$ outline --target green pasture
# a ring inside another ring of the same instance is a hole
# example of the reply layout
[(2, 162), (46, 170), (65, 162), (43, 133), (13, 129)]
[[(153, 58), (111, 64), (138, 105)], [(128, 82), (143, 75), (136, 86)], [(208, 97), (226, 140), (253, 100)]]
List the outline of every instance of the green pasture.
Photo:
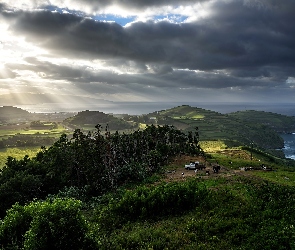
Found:
[(200, 145), (203, 150), (203, 151), (208, 152), (215, 152), (215, 151), (227, 148), (227, 146), (224, 141), (214, 140), (216, 141), (200, 141)]
[(23, 158), (24, 158), (25, 155), (27, 155), (30, 157), (31, 157), (35, 156), (40, 149), (42, 147), (21, 147), (19, 148), (6, 148), (0, 149), (0, 169), (4, 167), (8, 156), (10, 156), (19, 160)]
[(59, 127), (56, 129), (0, 129), (0, 140), (3, 139), (10, 137), (8, 136), (20, 135), (18, 134), (27, 135), (44, 135), (48, 136), (49, 135), (59, 138), (61, 134), (66, 133), (68, 133), (68, 130), (62, 126), (60, 124)]
[(253, 175), (257, 176), (269, 181), (277, 183), (282, 185), (295, 186), (295, 176), (294, 171), (287, 170), (289, 171), (283, 170), (277, 170), (273, 171), (253, 171)]
[[(9, 127), (6, 128), (8, 129), (0, 129), (0, 140), (2, 139), (6, 139), (11, 136), (18, 135), (30, 135), (34, 136), (39, 135), (37, 136), (45, 137), (49, 136), (54, 137), (58, 139), (63, 133), (68, 133), (68, 131), (61, 125), (59, 125), (57, 129), (9, 129)], [(4, 148), (0, 149), (0, 168), (1, 168), (5, 165), (8, 155), (17, 159), (22, 159), (26, 154), (30, 157), (35, 156), (38, 151), (39, 150), (40, 150), (41, 145), (37, 147), (28, 147), (8, 148)]]

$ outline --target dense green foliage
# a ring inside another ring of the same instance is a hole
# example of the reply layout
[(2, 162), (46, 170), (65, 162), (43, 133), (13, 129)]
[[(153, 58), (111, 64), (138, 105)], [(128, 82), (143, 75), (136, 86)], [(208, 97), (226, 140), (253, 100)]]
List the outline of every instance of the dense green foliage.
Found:
[(93, 133), (84, 134), (79, 130), (75, 131), (71, 140), (65, 134), (48, 149), (44, 147), (37, 153), (36, 157), (30, 158), (27, 156), (20, 160), (10, 157), (7, 158), (6, 166), (0, 171), (0, 215), (3, 216), (6, 210), (16, 202), (20, 202), (22, 204), (35, 198), (43, 198), (50, 194), (55, 194), (67, 187), (73, 186), (81, 188), (86, 187), (89, 196), (97, 196), (116, 189), (121, 186), (129, 182), (137, 182), (143, 180), (159, 170), (161, 166), (168, 163), (171, 157), (180, 154), (200, 154), (201, 150), (198, 144), (197, 131), (194, 136), (191, 132), (187, 135), (169, 126), (158, 127), (150, 126), (142, 131), (136, 131), (131, 134), (120, 134), (117, 132), (112, 134), (106, 129), (105, 134), (102, 133), (100, 125), (96, 125), (97, 130)]
[(156, 186), (140, 186), (132, 190), (127, 190), (103, 196), (97, 200), (93, 209), (88, 209), (83, 217), (82, 212), (82, 202), (71, 199), (48, 199), (44, 201), (34, 201), (24, 206), (17, 204), (10, 209), (0, 225), (0, 242), (2, 249), (167, 249), (288, 249), (293, 249), (295, 245), (294, 211), (295, 201), (295, 187), (280, 185), (254, 178), (250, 176), (236, 176), (231, 178), (219, 178), (210, 180), (193, 178), (187, 181), (171, 183), (163, 183)]
[(7, 215), (2, 222), (0, 228), (0, 245), (1, 249), (26, 249), (30, 250), (53, 249), (58, 249), (62, 250), (66, 249), (70, 250), (79, 249), (95, 249), (95, 243), (90, 237), (88, 225), (81, 211), (81, 202), (71, 199), (56, 199), (52, 201), (33, 202), (25, 206), (21, 206), (17, 204), (7, 211)]
[(181, 183), (173, 183), (152, 187), (141, 186), (132, 191), (126, 190), (119, 199), (110, 199), (108, 205), (98, 211), (98, 219), (100, 227), (107, 231), (115, 228), (129, 221), (133, 221), (139, 219), (154, 219), (163, 216), (180, 214), (193, 208), (200, 204), (208, 194), (208, 190), (204, 187), (200, 187), (196, 181), (188, 181)]
[(194, 179), (186, 183), (164, 184), (154, 188), (139, 188), (132, 191), (127, 191), (119, 198), (111, 198), (105, 209), (99, 208), (98, 216), (94, 218), (98, 228), (95, 234), (98, 238), (100, 243), (100, 249), (223, 249), (291, 249), (295, 247), (294, 209), (295, 203), (295, 187), (287, 187), (247, 177), (238, 177), (230, 179), (218, 179), (211, 182)]
[(42, 134), (27, 135), (25, 134), (17, 134), (9, 137), (0, 141), (0, 148), (17, 147), (22, 147), (46, 145), (52, 145), (56, 140), (57, 139), (53, 136), (50, 136)]

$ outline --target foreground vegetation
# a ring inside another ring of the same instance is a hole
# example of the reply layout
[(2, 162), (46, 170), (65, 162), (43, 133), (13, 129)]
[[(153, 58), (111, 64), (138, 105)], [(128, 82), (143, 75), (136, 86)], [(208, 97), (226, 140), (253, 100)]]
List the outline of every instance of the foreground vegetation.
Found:
[[(253, 152), (240, 148), (224, 148), (224, 142), (214, 143), (215, 154), (204, 153), (194, 148), (195, 155), (176, 157), (177, 162), (172, 162), (139, 180), (138, 173), (134, 176), (125, 169), (129, 180), (116, 188), (93, 193), (87, 183), (81, 185), (61, 186), (57, 189), (52, 189), (41, 197), (37, 197), (36, 189), (41, 188), (47, 183), (43, 180), (41, 187), (35, 186), (38, 173), (29, 172), (32, 166), (32, 160), (37, 161), (39, 156), (30, 160), (26, 157), (21, 160), (9, 160), (1, 175), (1, 202), (5, 192), (18, 197), (18, 202), (3, 214), (0, 226), (0, 249), (197, 249), (293, 249), (295, 245), (294, 211), (295, 201), (294, 173), (289, 161), (280, 161), (276, 158), (260, 152)], [(207, 159), (206, 164), (217, 162), (222, 163), (222, 171), (217, 174), (212, 173), (208, 176), (202, 171), (196, 174), (192, 171), (183, 171), (183, 164), (190, 158)], [(72, 148), (79, 149), (75, 141), (66, 140), (64, 136), (51, 148), (43, 151), (41, 155), (48, 154), (51, 158), (60, 157), (59, 151), (66, 152)], [(239, 166), (257, 166), (262, 163), (272, 167), (274, 171), (257, 170), (248, 172), (239, 171)], [(186, 174), (171, 180), (171, 175), (179, 174), (178, 168)], [(60, 179), (53, 180), (52, 186), (59, 184)], [(47, 165), (49, 174), (55, 171)], [(207, 146), (206, 151), (213, 150)], [(172, 169), (176, 170), (175, 174), (171, 173)], [(5, 178), (11, 182), (3, 182)]]
[(163, 182), (159, 184), (150, 186), (142, 186), (126, 189), (91, 200), (83, 201), (71, 198), (70, 191), (67, 197), (61, 198), (57, 196), (48, 198), (44, 201), (34, 201), (25, 206), (15, 205), (9, 210), (0, 227), (0, 240), (2, 249), (152, 249), (293, 249), (295, 245), (294, 213), (295, 191), (294, 187), (280, 185), (267, 181), (249, 176), (233, 176), (229, 178), (221, 177), (208, 180), (192, 178), (186, 181), (167, 183)]
[[(181, 131), (172, 126), (145, 126), (140, 129), (131, 133), (110, 133), (108, 126), (104, 129), (98, 124), (93, 132), (85, 133), (77, 128), (71, 136), (64, 134), (49, 147), (33, 148), (25, 152), (26, 156), (17, 155), (19, 151), (5, 148), (6, 159), (0, 174), (0, 249), (177, 249), (295, 249), (294, 211), (295, 203), (295, 161), (276, 156), (255, 146), (244, 145), (238, 140), (199, 140), (199, 130)], [(173, 118), (183, 125), (190, 120), (198, 121), (206, 116), (192, 112), (184, 117), (175, 113)], [(183, 165), (198, 159), (207, 169), (196, 172), (183, 169)], [(222, 167), (219, 173), (213, 173), (212, 166), (218, 164)], [(167, 119), (172, 117), (172, 113), (166, 112)], [(266, 166), (269, 171), (263, 170), (261, 166)], [(189, 126), (196, 126), (192, 121)], [(241, 171), (246, 168), (252, 171)]]
[(200, 154), (201, 150), (198, 144), (198, 140), (197, 136), (191, 133), (187, 135), (169, 126), (158, 127), (150, 126), (142, 131), (136, 131), (131, 134), (120, 134), (118, 133), (110, 134), (108, 130), (103, 133), (100, 125), (96, 125), (96, 132), (84, 134), (79, 130), (75, 131), (71, 139), (65, 134), (48, 149), (44, 147), (38, 152), (36, 156), (31, 158), (27, 155), (22, 159), (18, 160), (12, 157), (7, 158), (6, 166), (0, 171), (0, 216), (2, 216), (8, 208), (16, 202), (23, 204), (34, 199), (43, 199), (49, 194), (55, 194), (67, 187), (87, 188), (88, 196), (101, 195), (107, 192), (115, 190), (119, 187), (130, 182), (139, 181), (143, 181), (157, 171), (173, 157), (178, 154), (187, 153)]

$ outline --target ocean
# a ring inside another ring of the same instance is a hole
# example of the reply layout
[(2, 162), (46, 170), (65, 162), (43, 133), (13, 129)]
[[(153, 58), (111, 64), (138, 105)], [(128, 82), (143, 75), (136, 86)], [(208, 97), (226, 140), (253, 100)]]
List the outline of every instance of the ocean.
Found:
[(17, 105), (17, 107), (21, 108), (30, 112), (50, 113), (51, 112), (76, 112), (86, 110), (96, 111), (100, 111), (106, 113), (124, 114), (137, 115), (146, 114), (151, 112), (158, 111), (171, 108), (182, 105), (188, 105), (195, 107), (206, 109), (218, 112), (224, 114), (232, 112), (247, 110), (253, 110), (271, 112), (291, 116), (295, 116), (295, 104), (291, 103), (282, 103), (278, 104), (274, 103), (252, 103), (212, 102), (107, 102), (109, 103), (93, 104), (86, 104), (82, 105), (70, 103), (66, 104), (67, 103), (47, 103), (31, 105)]
[(284, 146), (283, 151), (285, 155), (286, 158), (289, 158), (295, 160), (295, 133), (291, 133), (293, 134), (281, 134), (281, 136), (284, 140)]

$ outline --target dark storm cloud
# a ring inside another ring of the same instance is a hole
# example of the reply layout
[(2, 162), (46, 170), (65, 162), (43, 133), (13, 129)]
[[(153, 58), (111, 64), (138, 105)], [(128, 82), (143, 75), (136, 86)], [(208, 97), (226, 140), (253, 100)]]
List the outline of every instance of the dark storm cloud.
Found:
[[(155, 74), (154, 70), (150, 73), (146, 72), (141, 74), (118, 74), (111, 71), (113, 70), (100, 70), (98, 71), (89, 69), (85, 66), (75, 67), (65, 66), (61, 66), (47, 62), (39, 61), (33, 58), (26, 58), (26, 61), (32, 65), (8, 65), (19, 70), (29, 70), (37, 72), (45, 79), (58, 80), (62, 79), (73, 83), (78, 87), (90, 93), (100, 92), (113, 93), (120, 93), (125, 90), (139, 88), (139, 89), (145, 86), (149, 86), (159, 88), (170, 88), (170, 89), (182, 87), (183, 88), (190, 88), (194, 87), (218, 89), (236, 86), (249, 87), (253, 86), (260, 87), (271, 87), (277, 84), (274, 80), (269, 79), (267, 82), (252, 78), (241, 78), (230, 75), (226, 76), (222, 74), (207, 72), (198, 72), (182, 70), (159, 69)], [(157, 68), (157, 64), (151, 68), (153, 68), (153, 69)], [(165, 74), (168, 70), (170, 74)], [(161, 72), (160, 70), (165, 71), (165, 73)]]
[[(41, 69), (53, 78), (63, 78), (81, 82), (92, 81), (125, 84), (132, 82), (162, 87), (169, 86), (191, 86), (214, 88), (242, 86), (264, 86), (282, 85), (289, 77), (294, 76), (295, 58), (295, 16), (293, 12), (295, 5), (294, 0), (278, 1), (237, 1), (217, 1), (212, 5), (209, 16), (190, 23), (177, 24), (164, 21), (135, 22), (127, 27), (123, 27), (115, 23), (100, 22), (70, 14), (63, 14), (46, 11), (4, 13), (5, 18), (11, 22), (11, 31), (25, 36), (27, 40), (49, 50), (52, 54), (63, 57), (107, 60), (110, 66), (132, 67), (134, 71), (143, 75), (111, 74), (107, 71), (98, 73), (84, 70), (86, 69), (43, 65)], [(113, 3), (128, 6), (142, 7), (175, 4), (180, 1), (100, 1), (99, 4), (104, 5)], [(193, 71), (177, 71), (177, 69), (187, 69), (207, 72), (197, 74)], [(88, 1), (89, 5), (96, 5), (95, 1)], [(187, 5), (196, 1), (184, 1)]]
[(18, 33), (26, 36), (28, 41), (34, 42), (53, 51), (57, 51), (62, 54), (76, 56), (84, 53), (86, 58), (92, 57), (94, 58), (105, 54), (107, 57), (116, 56), (127, 56), (130, 51), (128, 48), (128, 41), (132, 38), (126, 36), (126, 34), (121, 26), (115, 23), (111, 23), (97, 22), (93, 20), (76, 16), (69, 14), (63, 14), (46, 11), (39, 12), (21, 12), (13, 28)]

